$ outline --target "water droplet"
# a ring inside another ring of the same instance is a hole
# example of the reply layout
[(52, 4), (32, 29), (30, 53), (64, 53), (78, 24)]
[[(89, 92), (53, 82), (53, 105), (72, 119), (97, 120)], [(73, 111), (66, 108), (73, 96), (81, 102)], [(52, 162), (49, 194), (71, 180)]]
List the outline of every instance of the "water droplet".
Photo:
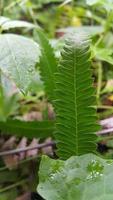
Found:
[(50, 180), (54, 180), (58, 174), (59, 172), (59, 170), (56, 170), (56, 171), (52, 173), (49, 175), (50, 179)]
[(30, 73), (34, 72), (33, 71), (33, 68), (29, 68), (28, 71)]
[(103, 175), (103, 171), (104, 167), (99, 161), (93, 160), (88, 164), (87, 169), (89, 173), (88, 177), (87, 178), (87, 179), (91, 179), (101, 177)]
[(55, 174), (51, 174), (50, 177), (51, 180), (54, 180), (55, 178)]

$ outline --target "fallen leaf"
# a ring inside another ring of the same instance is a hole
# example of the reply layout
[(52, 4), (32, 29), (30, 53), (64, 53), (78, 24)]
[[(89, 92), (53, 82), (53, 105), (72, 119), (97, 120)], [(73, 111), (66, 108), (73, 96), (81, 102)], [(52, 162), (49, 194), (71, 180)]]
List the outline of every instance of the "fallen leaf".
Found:
[[(38, 153), (38, 149), (32, 149), (34, 150), (30, 150), (26, 152), (26, 157), (36, 156)], [(33, 147), (37, 145), (38, 145), (38, 140), (34, 138), (29, 146), (29, 147)]]

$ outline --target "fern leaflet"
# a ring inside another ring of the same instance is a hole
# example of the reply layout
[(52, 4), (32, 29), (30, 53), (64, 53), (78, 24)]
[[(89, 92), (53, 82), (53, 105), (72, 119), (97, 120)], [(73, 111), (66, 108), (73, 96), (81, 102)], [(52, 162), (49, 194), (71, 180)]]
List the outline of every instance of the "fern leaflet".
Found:
[(48, 39), (46, 38), (44, 33), (39, 29), (38, 29), (34, 32), (36, 40), (37, 41), (39, 45), (40, 43), (41, 50), (41, 54), (40, 61), (39, 66), (40, 64), (40, 72), (43, 82), (44, 80), (45, 91), (47, 92), (49, 100), (51, 101), (55, 98), (54, 96), (55, 86), (55, 82), (54, 78), (55, 79), (54, 75), (57, 71), (57, 61), (54, 54), (54, 50), (53, 49), (49, 43)]
[(96, 136), (95, 132), (100, 129), (97, 123), (96, 111), (93, 105), (95, 104), (95, 91), (93, 87), (93, 83), (91, 70), (90, 65), (91, 65), (90, 60), (90, 47), (89, 38), (84, 34), (75, 34), (74, 36), (72, 35), (66, 40), (65, 45), (62, 51), (62, 57), (58, 67), (58, 71), (56, 75), (56, 88), (55, 92), (56, 96), (55, 104), (56, 116), (56, 129), (55, 136), (57, 141), (58, 153), (61, 159), (67, 159), (71, 156), (75, 155), (79, 155), (88, 153), (95, 152), (96, 148)]

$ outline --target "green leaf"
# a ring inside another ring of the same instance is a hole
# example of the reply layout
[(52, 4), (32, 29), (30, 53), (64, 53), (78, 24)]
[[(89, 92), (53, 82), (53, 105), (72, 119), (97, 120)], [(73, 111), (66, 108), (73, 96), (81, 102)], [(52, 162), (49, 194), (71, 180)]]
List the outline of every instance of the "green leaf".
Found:
[(6, 94), (3, 87), (0, 85), (0, 121), (6, 121), (8, 117), (16, 111), (18, 107), (18, 101), (17, 103), (18, 97), (16, 93), (15, 93), (11, 95)]
[(90, 59), (90, 47), (89, 40), (87, 36), (83, 34), (78, 33), (72, 35), (66, 40), (65, 45), (62, 52), (62, 58), (59, 64), (58, 71), (56, 78), (56, 99), (55, 103), (56, 117), (56, 129), (55, 136), (58, 143), (57, 145), (58, 149), (58, 154), (61, 159), (66, 159), (73, 155), (79, 155), (96, 151), (96, 138), (97, 138), (95, 133), (99, 128), (96, 122), (97, 121), (96, 112), (93, 106), (96, 102), (95, 97), (95, 91), (93, 87), (93, 81), (91, 77), (92, 76), (91, 69), (90, 64), (91, 66)]
[(57, 160), (53, 160), (47, 157), (48, 156), (43, 156), (42, 159), (39, 172), (39, 184), (37, 189), (39, 193), (44, 199), (49, 200), (112, 200), (113, 198), (113, 161), (109, 160), (105, 160), (96, 156), (97, 155), (90, 154), (86, 154), (88, 155), (84, 155), (77, 157), (72, 157), (66, 161)]
[(36, 26), (31, 23), (19, 20), (9, 20), (11, 21), (7, 21), (1, 26), (2, 28), (2, 30), (8, 30), (14, 28), (30, 28), (28, 29), (36, 28)]
[(2, 16), (0, 18), (0, 26), (2, 26), (5, 22), (9, 21), (9, 18)]
[(55, 78), (54, 74), (56, 73), (57, 69), (57, 63), (54, 53), (53, 49), (49, 43), (48, 39), (46, 38), (44, 34), (41, 30), (37, 29), (35, 32), (35, 36), (36, 40), (40, 45), (41, 49), (41, 54), (40, 61), (39, 66), (40, 64), (40, 71), (43, 82), (44, 80), (45, 89), (48, 95), (49, 100), (53, 100), (55, 98), (54, 95), (55, 97), (54, 91), (55, 93)]
[(87, 5), (92, 6), (97, 6), (98, 5), (104, 7), (105, 10), (109, 12), (112, 10), (113, 10), (113, 0), (86, 0)]
[(113, 65), (113, 55), (112, 57), (113, 53), (113, 50), (112, 49), (102, 48), (96, 47), (92, 47), (92, 57), (94, 57), (99, 60), (108, 62), (108, 63)]
[(10, 134), (20, 136), (18, 137), (24, 136), (28, 138), (45, 138), (51, 136), (54, 130), (54, 121), (42, 121), (38, 122), (40, 121), (26, 122), (24, 121), (14, 120), (9, 119), (5, 122), (0, 121), (0, 130), (4, 132), (4, 134)]
[(7, 76), (14, 80), (17, 86), (24, 92), (26, 92), (28, 89), (32, 79), (36, 71), (35, 68), (35, 66), (39, 59), (40, 54), (40, 50), (39, 45), (34, 42), (30, 39), (26, 38), (25, 37), (13, 34), (3, 34), (1, 35), (0, 36), (0, 68), (3, 73)]
[(19, 20), (12, 20), (9, 18), (8, 18), (1, 16), (0, 19), (0, 26), (2, 30), (8, 30), (14, 28), (22, 28), (20, 27), (25, 28), (27, 28), (32, 29), (37, 27), (33, 24), (25, 21)]

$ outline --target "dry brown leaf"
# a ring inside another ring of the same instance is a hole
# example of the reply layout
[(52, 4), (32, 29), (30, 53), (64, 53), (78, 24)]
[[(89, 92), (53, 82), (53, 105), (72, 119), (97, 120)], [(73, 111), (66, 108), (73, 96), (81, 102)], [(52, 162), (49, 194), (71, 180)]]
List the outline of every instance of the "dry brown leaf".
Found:
[(111, 128), (113, 128), (113, 117), (111, 117), (100, 121), (100, 125), (102, 125), (102, 127), (106, 129)]
[[(30, 150), (24, 151), (24, 148), (29, 147), (35, 147), (39, 144), (39, 140), (34, 138), (28, 146), (27, 143), (28, 141), (26, 137), (23, 137), (18, 143), (17, 145), (16, 137), (12, 136), (14, 137), (9, 138), (4, 144), (3, 146), (2, 144), (2, 152), (8, 151), (8, 154), (10, 150), (15, 150), (13, 151), (19, 150), (17, 154), (15, 151), (15, 154), (13, 153), (6, 156), (3, 156), (3, 160), (6, 166), (10, 169), (18, 167), (18, 163), (19, 164), (21, 160), (26, 159), (30, 157), (36, 157), (40, 151), (38, 148), (37, 148)], [(41, 152), (45, 154), (50, 155), (52, 156), (53, 154), (53, 150), (51, 146), (47, 146), (49, 147), (45, 147), (41, 149)], [(47, 143), (51, 142), (51, 138), (49, 138), (45, 140), (45, 144), (49, 144)]]
[(16, 155), (7, 155), (9, 156), (4, 156), (3, 159), (6, 166), (10, 169), (16, 168), (18, 165), (18, 156)]
[[(38, 149), (32, 149), (34, 150), (30, 150), (26, 152), (26, 157), (36, 156), (38, 153)], [(30, 144), (29, 147), (33, 147), (37, 145), (38, 145), (38, 139), (36, 139), (34, 138)]]
[(42, 121), (43, 120), (42, 113), (41, 112), (33, 111), (29, 113), (28, 113), (23, 116), (23, 119), (26, 121)]
[(16, 138), (17, 137), (13, 136), (11, 137), (3, 144), (2, 149), (3, 150), (12, 150), (10, 149), (14, 148), (16, 140)]
[(55, 119), (55, 115), (54, 110), (52, 105), (48, 103), (48, 118), (51, 119)]
[[(4, 155), (3, 160), (6, 166), (10, 169), (11, 169), (17, 166), (18, 160), (18, 156), (16, 155), (7, 155), (9, 156), (5, 156)], [(14, 148), (16, 140), (16, 136), (15, 138), (14, 136), (10, 138), (3, 144), (2, 149), (2, 151), (10, 150)]]
[[(23, 137), (19, 143), (17, 147), (17, 149), (21, 148), (25, 148), (27, 145), (27, 138), (25, 137)], [(24, 151), (22, 152), (20, 152), (19, 155), (19, 160), (23, 160), (24, 159), (26, 155)]]
[[(41, 150), (43, 154), (45, 154), (53, 156), (53, 151), (52, 146), (48, 146), (48, 147), (41, 148), (43, 149)], [(50, 143), (52, 141), (51, 138), (47, 138), (45, 141), (46, 144)]]

